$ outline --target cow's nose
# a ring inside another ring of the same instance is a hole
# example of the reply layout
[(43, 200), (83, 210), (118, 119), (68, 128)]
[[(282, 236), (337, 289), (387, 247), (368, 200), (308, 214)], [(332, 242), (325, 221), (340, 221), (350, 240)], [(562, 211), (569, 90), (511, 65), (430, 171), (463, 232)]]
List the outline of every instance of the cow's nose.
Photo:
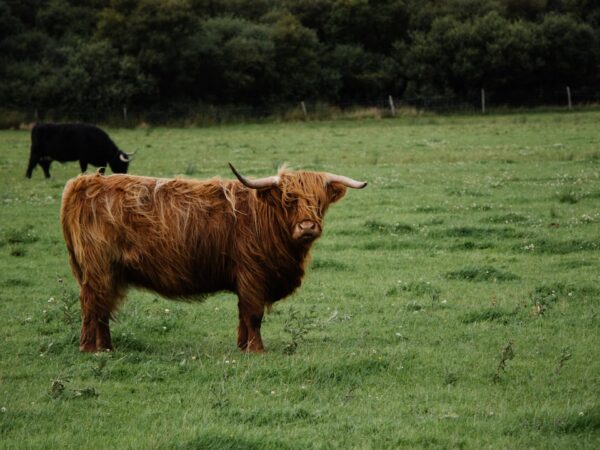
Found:
[(316, 223), (312, 221), (308, 220), (305, 220), (299, 223), (299, 225), (300, 229), (303, 231), (314, 231), (316, 228)]

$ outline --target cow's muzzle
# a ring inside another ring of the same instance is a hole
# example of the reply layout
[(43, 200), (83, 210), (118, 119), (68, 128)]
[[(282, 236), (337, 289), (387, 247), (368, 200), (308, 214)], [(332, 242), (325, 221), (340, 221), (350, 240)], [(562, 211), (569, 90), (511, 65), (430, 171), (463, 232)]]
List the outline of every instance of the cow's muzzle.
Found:
[(321, 228), (319, 224), (313, 221), (309, 220), (303, 220), (295, 225), (293, 231), (293, 238), (304, 243), (309, 243), (313, 241), (321, 235)]

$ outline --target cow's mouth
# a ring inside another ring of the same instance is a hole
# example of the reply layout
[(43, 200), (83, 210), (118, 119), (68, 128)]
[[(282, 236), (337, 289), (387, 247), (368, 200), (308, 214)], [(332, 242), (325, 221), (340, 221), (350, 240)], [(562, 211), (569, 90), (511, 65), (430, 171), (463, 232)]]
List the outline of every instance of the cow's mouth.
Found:
[(317, 223), (310, 221), (305, 220), (299, 223), (294, 227), (293, 234), (294, 239), (305, 244), (311, 243), (321, 235), (321, 228)]
[(313, 241), (319, 237), (321, 233), (315, 232), (304, 232), (299, 238), (300, 241), (304, 243), (309, 243)]

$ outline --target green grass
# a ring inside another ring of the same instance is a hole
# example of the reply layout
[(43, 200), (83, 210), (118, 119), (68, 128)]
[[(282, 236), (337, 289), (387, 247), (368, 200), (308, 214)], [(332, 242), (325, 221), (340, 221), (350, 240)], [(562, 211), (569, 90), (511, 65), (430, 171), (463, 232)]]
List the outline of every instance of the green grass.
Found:
[(31, 181), (24, 178), (29, 144), (27, 131), (0, 131), (0, 448), (310, 449), (351, 448), (600, 448), (600, 112), (490, 116), (422, 117), (380, 120), (241, 125), (196, 129), (108, 130), (124, 151), (138, 150), (131, 173), (156, 176), (230, 177), (227, 161), (249, 176), (270, 175), (283, 161), (295, 168), (331, 171), (370, 181), (366, 190), (352, 191), (328, 213), (324, 234), (314, 247), (312, 265), (301, 289), (267, 315), (262, 334), (269, 353), (257, 356), (240, 353), (235, 346), (237, 315), (234, 295), (218, 294), (200, 304), (169, 302), (151, 293), (132, 290), (112, 326), (115, 353), (84, 355), (78, 352), (79, 310), (76, 287), (70, 272), (58, 220), (62, 187), (78, 170), (78, 163), (53, 164), (50, 181), (37, 168)]

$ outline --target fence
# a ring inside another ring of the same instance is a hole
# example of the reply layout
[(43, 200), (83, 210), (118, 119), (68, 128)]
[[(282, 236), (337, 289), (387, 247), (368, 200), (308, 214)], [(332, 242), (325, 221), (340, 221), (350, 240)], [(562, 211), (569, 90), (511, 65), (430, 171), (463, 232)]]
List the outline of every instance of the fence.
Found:
[(401, 97), (389, 95), (376, 99), (353, 99), (344, 101), (332, 102), (301, 100), (293, 104), (282, 104), (274, 106), (223, 105), (195, 104), (176, 104), (165, 107), (155, 107), (147, 108), (128, 106), (82, 109), (63, 106), (50, 109), (40, 108), (27, 108), (24, 113), (22, 107), (8, 107), (2, 108), (14, 114), (10, 121), (0, 117), (0, 126), (18, 126), (22, 123), (28, 123), (42, 121), (79, 121), (129, 127), (144, 123), (160, 125), (198, 125), (267, 120), (312, 120), (360, 117), (385, 117), (410, 114), (420, 114), (424, 112), (447, 113), (478, 113), (485, 114), (499, 109), (553, 107), (568, 109), (592, 105), (600, 105), (600, 88), (573, 88), (565, 85), (562, 89), (534, 89), (525, 91), (491, 90), (481, 89), (462, 96), (407, 96)]

